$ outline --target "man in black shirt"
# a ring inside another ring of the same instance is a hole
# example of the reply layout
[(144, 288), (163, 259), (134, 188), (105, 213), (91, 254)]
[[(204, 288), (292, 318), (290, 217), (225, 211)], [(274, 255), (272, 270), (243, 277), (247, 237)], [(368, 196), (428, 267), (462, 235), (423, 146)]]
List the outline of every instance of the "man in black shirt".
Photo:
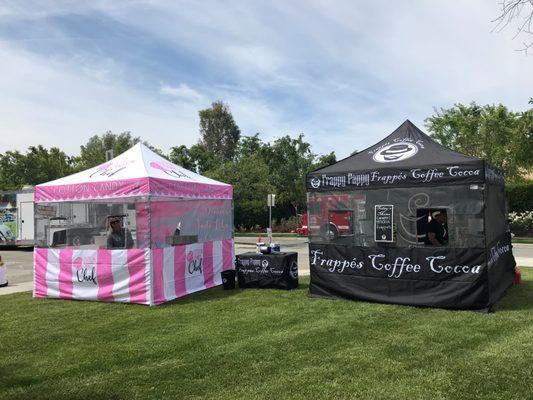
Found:
[(446, 213), (441, 211), (435, 211), (432, 215), (432, 220), (428, 224), (426, 233), (425, 244), (437, 246), (445, 246), (448, 242), (448, 234), (446, 222), (447, 220)]
[(107, 238), (107, 249), (120, 248), (132, 248), (134, 243), (130, 231), (122, 227), (122, 222), (120, 218), (112, 218), (110, 221), (110, 225), (109, 232)]

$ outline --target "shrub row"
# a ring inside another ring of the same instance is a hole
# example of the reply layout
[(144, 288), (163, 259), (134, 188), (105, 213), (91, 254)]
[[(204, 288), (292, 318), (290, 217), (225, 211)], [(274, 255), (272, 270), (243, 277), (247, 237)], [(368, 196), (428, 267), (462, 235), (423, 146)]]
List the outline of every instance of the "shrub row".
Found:
[(512, 184), (506, 185), (506, 193), (509, 203), (509, 212), (524, 212), (533, 210), (533, 181), (528, 181), (523, 183)]

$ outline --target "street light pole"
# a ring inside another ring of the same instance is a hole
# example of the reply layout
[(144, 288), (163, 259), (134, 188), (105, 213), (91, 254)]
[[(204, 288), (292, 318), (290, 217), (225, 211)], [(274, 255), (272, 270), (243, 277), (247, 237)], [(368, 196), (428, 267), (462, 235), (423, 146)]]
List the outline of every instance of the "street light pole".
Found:
[(272, 207), (275, 206), (275, 194), (268, 194), (267, 199), (267, 204), (269, 208), (269, 228), (268, 230), (270, 242), (271, 242), (272, 232)]

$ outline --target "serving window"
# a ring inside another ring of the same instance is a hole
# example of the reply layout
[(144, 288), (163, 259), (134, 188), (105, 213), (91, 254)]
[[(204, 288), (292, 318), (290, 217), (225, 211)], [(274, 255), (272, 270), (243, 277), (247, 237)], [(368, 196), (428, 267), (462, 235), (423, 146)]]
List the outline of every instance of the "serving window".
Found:
[(195, 243), (225, 240), (233, 238), (233, 200), (200, 200), (156, 198), (152, 197), (123, 200), (80, 202), (38, 203), (35, 208), (36, 218), (36, 247), (70, 247), (84, 249), (160, 248)]
[(140, 247), (138, 238), (140, 230), (146, 230), (146, 226), (138, 227), (138, 215), (137, 210), (142, 206), (142, 202), (93, 202), (38, 203), (35, 207), (35, 239), (37, 247), (51, 247), (55, 248), (70, 247), (85, 249), (128, 248)]
[[(428, 243), (428, 227), (436, 225), (435, 218), (446, 219), (442, 225), (444, 238), (442, 246), (460, 248), (482, 248), (484, 243), (483, 193), (482, 187), (475, 189), (465, 185), (435, 187), (378, 189), (344, 192), (314, 192), (308, 194), (310, 243), (331, 243), (369, 247), (423, 247), (433, 245)], [(392, 241), (376, 240), (376, 225), (375, 218), (376, 206), (391, 209)], [(337, 234), (332, 234), (332, 222), (336, 220), (348, 219), (348, 214), (350, 219), (349, 229), (343, 232), (337, 228)], [(432, 216), (440, 211), (442, 217)]]

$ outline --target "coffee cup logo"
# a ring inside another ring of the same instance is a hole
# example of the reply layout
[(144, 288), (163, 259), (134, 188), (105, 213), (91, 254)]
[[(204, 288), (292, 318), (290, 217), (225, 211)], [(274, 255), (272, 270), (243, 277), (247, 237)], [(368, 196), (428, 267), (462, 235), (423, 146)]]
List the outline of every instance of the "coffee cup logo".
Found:
[(375, 162), (383, 163), (396, 162), (408, 159), (415, 155), (418, 151), (418, 147), (416, 144), (405, 142), (398, 142), (386, 146), (374, 154), (373, 158)]
[(289, 269), (289, 273), (292, 279), (298, 279), (298, 265), (296, 261), (292, 261), (292, 262)]

